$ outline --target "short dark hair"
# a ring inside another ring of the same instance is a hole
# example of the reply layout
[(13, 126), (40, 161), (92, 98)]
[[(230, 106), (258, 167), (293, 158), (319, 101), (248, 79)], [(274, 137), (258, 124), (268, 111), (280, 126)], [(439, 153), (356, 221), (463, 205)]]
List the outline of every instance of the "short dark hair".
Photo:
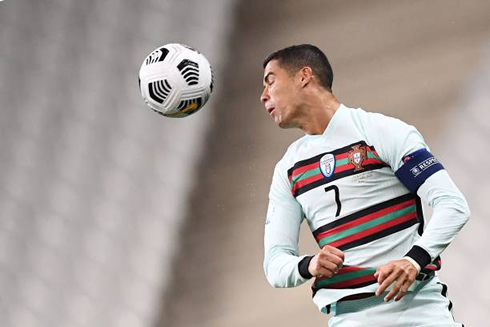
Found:
[(302, 44), (300, 45), (294, 45), (271, 53), (264, 61), (263, 68), (265, 68), (270, 61), (277, 60), (280, 66), (286, 69), (290, 74), (294, 74), (304, 67), (307, 66), (311, 68), (314, 74), (318, 79), (321, 86), (331, 92), (332, 91), (333, 73), (331, 66), (325, 54), (316, 46), (309, 44)]

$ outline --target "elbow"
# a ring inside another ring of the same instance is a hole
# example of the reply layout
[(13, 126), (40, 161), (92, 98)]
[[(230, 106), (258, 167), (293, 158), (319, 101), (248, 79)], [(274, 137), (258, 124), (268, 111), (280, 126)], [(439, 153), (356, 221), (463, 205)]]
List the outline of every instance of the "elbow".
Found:
[(267, 278), (270, 285), (274, 288), (285, 288), (286, 286), (280, 283), (276, 280), (275, 280), (268, 278)]
[(455, 204), (454, 206), (455, 208), (460, 214), (465, 223), (468, 221), (471, 215), (471, 212), (468, 203), (462, 194), (460, 197), (459, 196), (456, 202), (455, 200)]
[(277, 274), (273, 274), (268, 267), (267, 263), (265, 261), (264, 266), (264, 270), (265, 276), (268, 282), (272, 287), (277, 288), (284, 288), (287, 286), (282, 283), (278, 275)]
[(464, 218), (465, 223), (468, 222), (469, 219), (471, 215), (471, 212), (468, 204), (466, 200), (464, 198), (462, 201), (462, 206), (461, 204), (462, 209), (461, 211)]
[(461, 196), (456, 199), (452, 199), (451, 204), (450, 206), (458, 213), (461, 220), (462, 224), (463, 225), (467, 223), (471, 215), (471, 212), (468, 204), (466, 200), (463, 196)]
[[(447, 209), (453, 210), (453, 212), (456, 212), (463, 225), (467, 223), (471, 215), (471, 212), (468, 204), (464, 196), (461, 193), (457, 196), (441, 197), (439, 201), (437, 206), (441, 205), (440, 206)], [(434, 205), (434, 210), (436, 207)]]

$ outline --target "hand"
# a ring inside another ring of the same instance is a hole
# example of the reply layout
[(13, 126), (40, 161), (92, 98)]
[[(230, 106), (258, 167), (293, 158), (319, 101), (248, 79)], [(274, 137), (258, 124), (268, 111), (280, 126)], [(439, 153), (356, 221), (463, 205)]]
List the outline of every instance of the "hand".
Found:
[(309, 264), (308, 270), (312, 276), (317, 277), (323, 277), (321, 276), (329, 277), (333, 276), (338, 270), (342, 268), (344, 259), (344, 253), (340, 250), (334, 247), (326, 245), (320, 250), (320, 252), (313, 257)]
[(410, 285), (414, 282), (418, 272), (415, 266), (407, 259), (396, 260), (391, 261), (387, 264), (379, 267), (374, 275), (377, 279), (380, 286), (376, 291), (376, 296), (381, 295), (392, 283), (396, 283), (393, 288), (384, 299), (385, 303), (389, 301), (396, 295), (394, 299), (396, 301), (400, 300), (407, 292)]

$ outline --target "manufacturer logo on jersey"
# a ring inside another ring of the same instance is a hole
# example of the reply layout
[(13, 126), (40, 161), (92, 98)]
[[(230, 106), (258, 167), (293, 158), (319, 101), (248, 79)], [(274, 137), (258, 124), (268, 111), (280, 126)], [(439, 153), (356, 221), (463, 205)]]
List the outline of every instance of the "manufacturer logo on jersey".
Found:
[(329, 178), (333, 175), (335, 167), (335, 156), (332, 154), (325, 154), (320, 160), (320, 169), (325, 178)]
[(363, 161), (367, 158), (367, 155), (366, 146), (356, 145), (352, 146), (352, 150), (348, 152), (348, 159), (350, 164), (354, 165), (354, 172), (360, 171), (365, 169), (362, 166)]

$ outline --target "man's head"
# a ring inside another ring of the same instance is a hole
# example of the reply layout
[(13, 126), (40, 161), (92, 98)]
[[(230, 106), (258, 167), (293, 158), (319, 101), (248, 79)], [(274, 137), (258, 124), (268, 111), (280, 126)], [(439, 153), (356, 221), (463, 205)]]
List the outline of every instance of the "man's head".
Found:
[(273, 60), (277, 60), (280, 66), (287, 70), (290, 75), (295, 75), (302, 67), (310, 67), (312, 70), (320, 85), (330, 92), (332, 91), (333, 73), (331, 66), (325, 54), (318, 48), (310, 44), (303, 44), (301, 45), (295, 45), (276, 51), (271, 54), (264, 60), (263, 67), (265, 69), (268, 63)]
[(307, 104), (320, 94), (331, 93), (333, 75), (332, 70), (327, 58), (322, 51), (312, 45), (305, 44), (290, 47), (274, 52), (265, 59), (264, 64), (264, 90), (261, 96), (261, 100), (264, 104), (267, 110), (276, 123), (282, 128), (299, 127), (301, 128), (302, 122), (308, 115)]

